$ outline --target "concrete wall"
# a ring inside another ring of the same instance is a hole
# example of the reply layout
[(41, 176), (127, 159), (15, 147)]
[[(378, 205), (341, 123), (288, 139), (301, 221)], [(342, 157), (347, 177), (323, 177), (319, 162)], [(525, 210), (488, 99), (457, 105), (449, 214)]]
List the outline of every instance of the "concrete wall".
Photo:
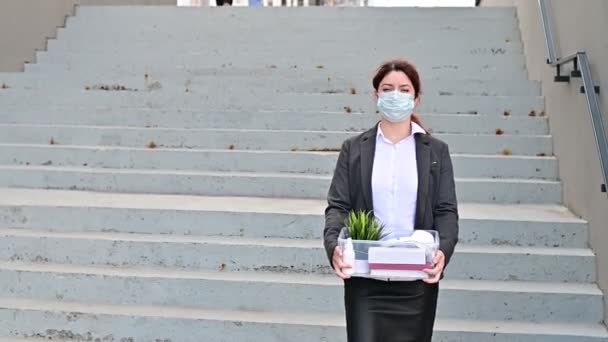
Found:
[[(608, 295), (608, 196), (598, 191), (602, 180), (599, 161), (590, 119), (584, 95), (579, 93), (581, 79), (572, 79), (570, 84), (553, 83), (554, 69), (546, 65), (546, 53), (544, 37), (537, 1), (525, 0), (483, 0), (481, 6), (516, 6), (523, 38), (530, 78), (542, 81), (542, 88), (546, 101), (546, 109), (550, 119), (551, 131), (554, 137), (554, 150), (559, 159), (560, 176), (564, 183), (564, 203), (574, 212), (590, 222), (590, 245), (597, 254), (599, 281), (600, 286)], [(601, 86), (600, 106), (604, 115), (604, 121), (608, 123), (608, 42), (605, 37), (608, 27), (608, 1), (598, 0), (573, 1), (568, 0), (552, 0), (549, 7), (553, 17), (552, 23), (558, 58), (583, 49), (588, 52), (594, 81)], [(606, 307), (605, 314), (608, 322), (608, 298), (605, 297)]]
[(23, 71), (23, 62), (34, 62), (36, 50), (45, 49), (47, 38), (55, 37), (57, 27), (64, 26), (66, 15), (73, 15), (74, 4), (87, 5), (174, 5), (177, 0), (0, 0), (0, 72)]

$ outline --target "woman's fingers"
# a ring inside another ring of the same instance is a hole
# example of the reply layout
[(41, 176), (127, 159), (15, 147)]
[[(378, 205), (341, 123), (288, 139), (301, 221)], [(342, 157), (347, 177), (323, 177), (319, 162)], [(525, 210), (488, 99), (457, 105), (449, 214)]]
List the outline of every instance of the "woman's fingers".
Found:
[[(346, 274), (342, 271), (343, 268), (347, 268), (335, 263), (334, 264), (334, 270), (337, 276), (338, 276), (343, 279), (347, 279), (350, 278), (350, 275)], [(342, 265), (344, 265), (343, 263)]]
[(353, 267), (343, 262), (342, 257), (342, 252), (341, 247), (337, 246), (334, 251), (333, 257), (332, 260), (334, 268), (336, 275), (343, 279), (347, 279), (351, 276), (346, 274), (341, 269)]
[(348, 275), (342, 272), (341, 269), (337, 268), (334, 269), (337, 276), (343, 279), (349, 279), (350, 277), (350, 275)]
[(426, 283), (430, 284), (434, 284), (439, 282), (441, 275), (440, 273), (430, 278), (424, 279), (422, 280)]
[(343, 261), (341, 257), (335, 257), (334, 256), (333, 261), (334, 268), (342, 269), (345, 268), (349, 268), (353, 266), (344, 262)]
[(442, 268), (437, 265), (437, 266), (431, 269), (424, 269), (423, 271), (429, 275), (431, 276), (435, 276), (442, 273)]
[(431, 269), (424, 269), (423, 271), (427, 273), (430, 277), (424, 280), (424, 282), (429, 283), (437, 283), (440, 279), (444, 269), (445, 265), (445, 256), (442, 251), (438, 251), (436, 254), (434, 259), (435, 267)]
[(443, 265), (442, 263), (435, 265), (437, 266), (432, 269), (425, 269), (424, 272), (426, 272), (429, 276), (429, 278), (425, 279), (423, 279), (424, 282), (429, 283), (436, 283), (440, 280), (442, 272), (443, 272)]

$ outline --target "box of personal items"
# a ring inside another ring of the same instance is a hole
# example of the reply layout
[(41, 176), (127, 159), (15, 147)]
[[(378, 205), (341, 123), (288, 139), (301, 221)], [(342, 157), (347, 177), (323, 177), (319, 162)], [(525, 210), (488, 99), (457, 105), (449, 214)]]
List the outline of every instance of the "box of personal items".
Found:
[(338, 241), (343, 253), (343, 261), (353, 267), (342, 271), (354, 277), (362, 277), (395, 281), (414, 281), (428, 278), (428, 274), (422, 271), (426, 269), (432, 269), (435, 255), (439, 247), (439, 237), (437, 231), (431, 230), (415, 230), (410, 233), (402, 233), (398, 236), (392, 236), (388, 238), (381, 223), (374, 218), (373, 213), (359, 212), (351, 212), (346, 222), (346, 226), (341, 230)]

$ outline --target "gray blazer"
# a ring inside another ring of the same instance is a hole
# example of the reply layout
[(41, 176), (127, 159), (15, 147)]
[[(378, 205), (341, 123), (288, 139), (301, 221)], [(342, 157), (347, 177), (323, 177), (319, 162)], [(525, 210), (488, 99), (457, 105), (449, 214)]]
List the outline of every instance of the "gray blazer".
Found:
[[(447, 144), (427, 134), (415, 133), (418, 177), (417, 207), (415, 217), (414, 229), (438, 230), (440, 237), (440, 250), (446, 255), (446, 266), (451, 257), (458, 239), (458, 215), (454, 176), (451, 160)], [(342, 146), (328, 195), (328, 205), (325, 212), (324, 244), (330, 263), (340, 230), (345, 226), (345, 221), (350, 210), (358, 210), (373, 211), (372, 192), (372, 173), (378, 125), (359, 135), (345, 141)]]

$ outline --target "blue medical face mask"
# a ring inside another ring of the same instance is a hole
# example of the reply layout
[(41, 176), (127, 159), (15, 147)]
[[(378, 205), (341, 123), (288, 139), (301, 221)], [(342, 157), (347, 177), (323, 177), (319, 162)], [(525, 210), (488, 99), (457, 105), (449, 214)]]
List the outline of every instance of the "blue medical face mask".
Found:
[(384, 118), (390, 122), (397, 123), (405, 121), (413, 112), (415, 105), (415, 100), (414, 95), (407, 93), (400, 92), (399, 90), (388, 92), (380, 92), (378, 98), (377, 105), (383, 118)]

